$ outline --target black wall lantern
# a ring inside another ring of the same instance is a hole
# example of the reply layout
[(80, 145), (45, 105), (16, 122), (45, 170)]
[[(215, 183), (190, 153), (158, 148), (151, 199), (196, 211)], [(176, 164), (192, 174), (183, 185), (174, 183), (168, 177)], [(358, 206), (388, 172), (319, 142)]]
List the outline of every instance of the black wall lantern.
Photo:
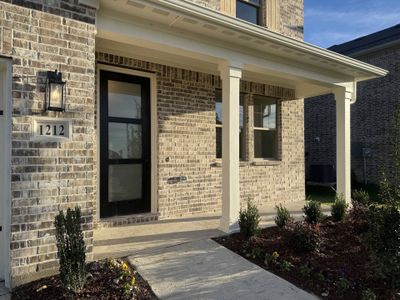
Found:
[(47, 71), (46, 99), (46, 111), (64, 111), (65, 109), (64, 105), (65, 97), (65, 88), (66, 82), (62, 80), (62, 73), (56, 70), (54, 71)]

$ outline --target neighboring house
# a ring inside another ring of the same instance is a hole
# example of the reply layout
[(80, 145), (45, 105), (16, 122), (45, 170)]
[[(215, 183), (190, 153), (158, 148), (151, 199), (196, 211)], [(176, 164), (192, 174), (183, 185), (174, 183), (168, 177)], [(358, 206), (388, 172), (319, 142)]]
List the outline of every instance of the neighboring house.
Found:
[[(394, 163), (393, 158), (394, 153), (393, 140), (394, 134), (393, 130), (395, 113), (400, 107), (400, 25), (392, 27), (342, 44), (330, 47), (329, 50), (337, 52), (380, 67), (389, 70), (389, 74), (385, 77), (359, 83), (357, 89), (357, 102), (351, 105), (351, 132), (352, 174), (354, 180), (360, 183), (378, 184), (381, 179), (382, 170), (386, 172), (389, 179), (392, 179)], [(305, 100), (305, 139), (307, 180), (329, 182), (334, 181), (336, 159), (335, 155), (336, 133), (335, 102), (332, 96), (324, 96)]]
[[(213, 0), (205, 1), (161, 0), (44, 0), (30, 1), (0, 1), (0, 70), (1, 88), (0, 209), (2, 230), (0, 234), (0, 274), (11, 287), (50, 273), (58, 268), (53, 221), (57, 211), (79, 205), (82, 211), (88, 258), (92, 258), (94, 228), (214, 212), (222, 214), (220, 230), (228, 232), (236, 229), (240, 204), (250, 198), (259, 206), (270, 203), (305, 200), (304, 159), (304, 98), (334, 92), (337, 98), (338, 126), (338, 189), (350, 201), (350, 125), (349, 114), (350, 102), (355, 92), (353, 82), (384, 76), (387, 71), (303, 42), (303, 0)], [(62, 75), (51, 72), (57, 69)]]

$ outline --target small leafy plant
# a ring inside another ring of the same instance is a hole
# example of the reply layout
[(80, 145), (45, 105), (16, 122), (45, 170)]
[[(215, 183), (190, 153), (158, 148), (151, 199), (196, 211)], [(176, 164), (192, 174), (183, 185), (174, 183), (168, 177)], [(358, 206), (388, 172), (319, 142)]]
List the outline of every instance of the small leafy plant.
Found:
[(280, 269), (285, 272), (289, 272), (290, 270), (294, 268), (294, 266), (291, 262), (284, 260), (280, 263)]
[(344, 219), (348, 206), (348, 205), (342, 195), (336, 195), (335, 203), (332, 205), (331, 210), (331, 214), (334, 220), (336, 221), (340, 221)]
[(303, 211), (305, 215), (305, 221), (311, 224), (315, 224), (319, 222), (323, 217), (323, 215), (320, 202), (313, 200), (309, 200), (303, 208)]
[(344, 277), (340, 277), (336, 283), (337, 284), (335, 284), (338, 289), (343, 292), (347, 290), (351, 287), (351, 283), (345, 278)]
[(81, 229), (81, 215), (80, 208), (77, 207), (73, 210), (69, 208), (68, 209), (65, 216), (62, 210), (55, 218), (56, 235), (59, 263), (60, 265), (59, 270), (62, 283), (65, 289), (78, 293), (84, 286), (86, 278), (85, 261), (86, 258), (85, 253), (85, 247), (82, 230)]
[(361, 300), (376, 300), (377, 298), (375, 294), (371, 289), (366, 289), (368, 290), (364, 290), (361, 295)]
[(262, 258), (263, 250), (262, 248), (258, 247), (254, 247), (251, 251), (251, 257), (254, 259)]
[(365, 191), (361, 189), (359, 190), (354, 190), (352, 193), (352, 201), (353, 203), (357, 203), (362, 205), (367, 206), (370, 204), (370, 198), (369, 194)]
[(241, 209), (239, 215), (239, 221), (240, 233), (247, 239), (251, 238), (253, 236), (259, 231), (259, 227), (260, 217), (258, 209), (251, 201), (250, 198), (247, 202), (247, 208), (244, 210)]
[(275, 221), (276, 225), (280, 228), (284, 227), (287, 223), (293, 221), (293, 219), (290, 214), (290, 213), (287, 208), (283, 207), (282, 204), (279, 204), (279, 206), (276, 206), (277, 214), (275, 218)]
[(300, 274), (305, 277), (308, 278), (310, 277), (312, 272), (312, 268), (307, 264), (300, 266), (299, 269)]
[(133, 290), (135, 286), (136, 280), (134, 272), (132, 272), (128, 264), (125, 262), (121, 260), (113, 259), (109, 259), (108, 262), (110, 268), (115, 270), (117, 274), (117, 278), (114, 279), (113, 282), (121, 285), (123, 289), (124, 293), (127, 298), (131, 299), (132, 293)]
[(266, 266), (270, 266), (271, 264), (275, 264), (279, 263), (277, 261), (279, 257), (279, 253), (275, 251), (271, 254), (267, 253), (265, 256), (265, 260), (264, 262)]
[(307, 222), (299, 222), (297, 223), (292, 223), (286, 226), (287, 234), (286, 232), (288, 242), (290, 246), (297, 252), (302, 253), (312, 252), (313, 251), (318, 250), (320, 242), (320, 233), (319, 226), (306, 223)]

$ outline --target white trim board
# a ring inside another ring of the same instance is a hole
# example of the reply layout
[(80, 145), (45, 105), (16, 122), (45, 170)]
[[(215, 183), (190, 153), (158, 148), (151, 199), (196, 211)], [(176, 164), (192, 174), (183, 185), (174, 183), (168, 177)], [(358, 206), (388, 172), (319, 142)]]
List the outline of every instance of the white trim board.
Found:
[(10, 229), (11, 207), (11, 132), (12, 88), (12, 63), (11, 59), (4, 58), (0, 58), (0, 110), (3, 110), (3, 114), (0, 118), (0, 192), (0, 225), (2, 226), (2, 230), (0, 233), (0, 256), (0, 278), (4, 279), (6, 287), (11, 288), (11, 280), (10, 275), (11, 271), (10, 260)]
[[(157, 213), (158, 193), (158, 126), (157, 103), (157, 79), (155, 74), (141, 71), (102, 64), (98, 63), (97, 66), (96, 95), (97, 105), (97, 111), (99, 114), (100, 108), (100, 71), (102, 70), (125, 74), (143, 77), (150, 79), (150, 107), (151, 129), (150, 128), (151, 136), (151, 209), (151, 213)], [(98, 174), (97, 179), (97, 215), (96, 213), (97, 222), (101, 222), (100, 215), (100, 162), (100, 119), (98, 114), (96, 122), (97, 122), (97, 170)]]

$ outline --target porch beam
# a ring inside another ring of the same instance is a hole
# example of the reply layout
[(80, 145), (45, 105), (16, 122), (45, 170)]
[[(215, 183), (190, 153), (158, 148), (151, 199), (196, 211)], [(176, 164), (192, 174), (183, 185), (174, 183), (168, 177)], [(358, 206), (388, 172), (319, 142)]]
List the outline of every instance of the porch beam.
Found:
[(336, 154), (336, 169), (337, 193), (343, 196), (347, 203), (351, 204), (351, 133), (350, 112), (350, 108), (353, 92), (346, 88), (336, 88), (334, 92), (336, 103)]
[(222, 215), (219, 229), (227, 233), (233, 232), (238, 230), (238, 219), (240, 207), (239, 169), (239, 109), (240, 87), (240, 81), (242, 74), (242, 69), (239, 65), (224, 64), (219, 67), (222, 83), (222, 109), (223, 115), (222, 119), (223, 123), (222, 132)]

